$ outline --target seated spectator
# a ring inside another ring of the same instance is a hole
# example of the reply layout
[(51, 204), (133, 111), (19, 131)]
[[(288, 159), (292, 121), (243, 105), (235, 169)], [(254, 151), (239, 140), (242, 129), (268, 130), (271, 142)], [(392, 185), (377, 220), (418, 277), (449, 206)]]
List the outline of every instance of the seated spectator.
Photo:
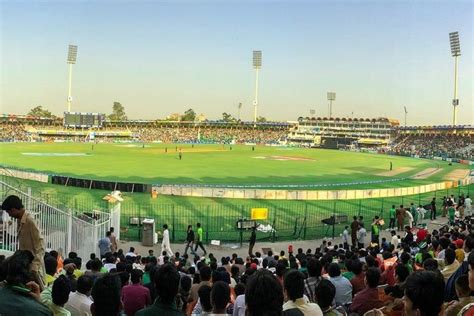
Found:
[(69, 295), (71, 292), (69, 281), (67, 279), (64, 275), (60, 275), (54, 282), (52, 288), (52, 304), (49, 305), (50, 310), (52, 311), (55, 316), (69, 316), (72, 314), (68, 310), (63, 307), (68, 301)]
[(437, 315), (440, 313), (444, 298), (444, 282), (442, 277), (437, 273), (430, 271), (418, 271), (415, 272), (407, 278), (406, 282), (404, 311), (406, 316), (430, 316)]
[[(468, 277), (469, 289), (474, 292), (474, 251), (471, 251), (468, 257), (467, 263), (469, 268)], [(473, 315), (474, 313), (474, 303), (470, 303), (462, 308), (458, 315), (464, 316)], [(466, 238), (466, 241), (464, 247), (465, 248), (469, 249), (468, 247), (472, 247), (473, 245), (471, 244), (472, 240), (472, 238), (470, 242), (467, 241), (471, 238)], [(473, 248), (469, 248), (474, 250), (474, 247)]]
[(285, 274), (284, 279), (284, 293), (287, 300), (283, 307), (284, 311), (295, 308), (299, 309), (303, 314), (307, 316), (312, 315), (316, 316), (322, 314), (321, 308), (315, 303), (311, 303), (306, 301), (304, 297), (304, 275), (300, 272), (296, 270), (291, 270)]
[(176, 297), (176, 303), (177, 309), (183, 311), (181, 312), (186, 312), (187, 307), (187, 303), (190, 295), (191, 283), (192, 281), (190, 277), (186, 275), (182, 276), (181, 276), (179, 289), (178, 294)]
[(166, 263), (159, 268), (155, 275), (155, 283), (157, 298), (151, 306), (136, 313), (137, 316), (158, 315), (169, 315), (171, 316), (183, 314), (176, 308), (175, 299), (179, 289), (180, 275), (172, 263)]
[(91, 260), (89, 266), (90, 266), (90, 270), (87, 271), (83, 274), (92, 278), (92, 279), (95, 283), (95, 280), (103, 275), (100, 271), (102, 267), (102, 263), (98, 258), (94, 258), (96, 259)]
[(309, 300), (311, 302), (315, 303), (315, 296), (314, 298), (315, 289), (318, 283), (322, 280), (321, 275), (322, 266), (320, 261), (314, 258), (313, 258), (309, 260), (307, 264), (308, 278), (304, 280), (304, 284), (305, 288), (304, 293)]
[(368, 311), (375, 308), (379, 308), (383, 306), (383, 302), (379, 298), (378, 290), (377, 288), (379, 281), (380, 277), (380, 273), (379, 269), (375, 268), (370, 268), (366, 271), (365, 278), (367, 287), (355, 295), (351, 306), (350, 307), (350, 311), (362, 315)]
[(247, 281), (247, 285), (245, 293), (246, 307), (246, 316), (276, 316), (281, 314), (283, 303), (283, 292), (281, 284), (270, 271), (261, 269), (252, 274)]
[(399, 264), (395, 269), (395, 280), (396, 284), (393, 286), (389, 286), (384, 289), (385, 294), (395, 298), (401, 298), (404, 296), (405, 286), (405, 282), (410, 273), (407, 267), (404, 265)]
[(106, 257), (104, 267), (107, 271), (108, 272), (109, 272), (113, 269), (116, 269), (116, 257), (111, 254), (107, 254)]
[(450, 276), (458, 269), (460, 265), (458, 261), (456, 259), (456, 255), (454, 250), (448, 247), (445, 251), (445, 257), (444, 259), (445, 265), (444, 269), (441, 270), (441, 274), (443, 275), (445, 282), (447, 282)]
[(212, 315), (228, 315), (226, 312), (226, 308), (230, 301), (230, 291), (229, 284), (222, 281), (218, 281), (213, 283), (211, 293)]
[(201, 307), (201, 313), (199, 314), (203, 314), (203, 315), (212, 313), (211, 294), (212, 289), (211, 286), (204, 284), (199, 288), (198, 292), (199, 300)]
[(350, 280), (350, 282), (352, 286), (352, 294), (354, 295), (365, 288), (366, 287), (365, 280), (365, 274), (363, 271), (363, 263), (358, 260), (356, 260), (351, 263), (352, 272), (356, 275)]
[(336, 306), (345, 306), (349, 305), (352, 301), (352, 286), (349, 280), (341, 276), (341, 271), (339, 265), (336, 263), (331, 263), (328, 269), (329, 279), (334, 285), (336, 289), (336, 293), (335, 300)]
[(203, 285), (207, 285), (211, 286), (211, 281), (210, 283), (212, 271), (210, 267), (205, 265), (199, 269), (199, 273), (201, 282), (197, 284), (193, 284), (191, 287), (190, 297), (190, 301), (192, 301), (197, 302), (198, 298), (198, 292), (199, 288)]
[(31, 281), (29, 269), (33, 261), (34, 257), (30, 251), (22, 250), (18, 250), (10, 257), (2, 263), (2, 269), (6, 274), (6, 286), (0, 288), (0, 315), (16, 315), (21, 316), (25, 315), (32, 316), (49, 316), (54, 314), (45, 306), (39, 302), (40, 290), (39, 285)]
[(238, 283), (234, 288), (236, 298), (234, 303), (233, 310), (233, 316), (245, 316), (245, 284), (242, 283)]
[(149, 289), (145, 287), (141, 284), (143, 273), (141, 270), (134, 269), (136, 270), (132, 270), (131, 276), (131, 280), (132, 284), (123, 287), (121, 296), (125, 314), (128, 316), (134, 316), (137, 311), (142, 309), (152, 304), (151, 300), (150, 293)]
[(328, 280), (324, 279), (317, 284), (315, 291), (315, 295), (317, 303), (321, 309), (324, 316), (345, 316), (346, 314), (344, 307), (333, 307), (333, 303), (336, 293), (336, 289), (333, 283)]
[(68, 302), (66, 303), (65, 308), (70, 311), (72, 316), (87, 316), (91, 315), (91, 311), (90, 307), (93, 301), (90, 299), (91, 291), (93, 284), (92, 278), (84, 275), (79, 277), (77, 281), (77, 287), (76, 292), (72, 292), (69, 296)]
[(445, 311), (445, 316), (456, 316), (466, 305), (474, 303), (474, 297), (470, 296), (471, 292), (469, 285), (469, 279), (468, 275), (462, 275), (456, 280), (455, 285), (456, 292), (458, 299), (457, 301), (452, 301), (447, 304)]
[(98, 278), (97, 278), (92, 289), (91, 294), (93, 301), (91, 307), (91, 311), (93, 316), (117, 316), (122, 311), (123, 307), (121, 301), (120, 293), (121, 287), (121, 282), (119, 276), (116, 274), (107, 274), (103, 276)]
[(47, 254), (44, 259), (45, 269), (46, 274), (44, 278), (45, 280), (45, 286), (51, 286), (54, 282), (56, 278), (55, 275), (56, 275), (57, 267), (58, 263), (56, 258), (48, 254)]

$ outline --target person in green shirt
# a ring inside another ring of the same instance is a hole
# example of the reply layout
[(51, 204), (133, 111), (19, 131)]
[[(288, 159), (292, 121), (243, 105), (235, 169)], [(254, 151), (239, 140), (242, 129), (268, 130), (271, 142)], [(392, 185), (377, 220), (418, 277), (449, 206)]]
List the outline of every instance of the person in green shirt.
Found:
[(197, 250), (199, 246), (203, 251), (204, 253), (204, 257), (207, 253), (207, 252), (203, 245), (202, 241), (203, 239), (203, 229), (201, 225), (201, 223), (197, 223), (197, 238), (196, 245), (194, 251), (195, 253)]
[(449, 222), (451, 225), (454, 224), (455, 216), (455, 210), (454, 205), (453, 207), (452, 205), (448, 207), (448, 212)]
[(412, 214), (413, 218), (413, 225), (416, 226), (417, 226), (418, 214), (416, 207), (413, 202), (412, 204), (411, 202), (410, 209), (410, 213)]
[(389, 216), (390, 219), (389, 224), (389, 229), (394, 229), (395, 227), (396, 210), (395, 205), (392, 205), (391, 209), (390, 207)]

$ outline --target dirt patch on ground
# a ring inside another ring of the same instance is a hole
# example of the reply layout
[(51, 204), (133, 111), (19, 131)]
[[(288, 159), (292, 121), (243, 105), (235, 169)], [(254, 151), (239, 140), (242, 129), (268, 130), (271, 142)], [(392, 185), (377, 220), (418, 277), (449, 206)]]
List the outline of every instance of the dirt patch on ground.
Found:
[(469, 171), (468, 169), (456, 169), (448, 173), (444, 178), (445, 180), (449, 180), (453, 181), (461, 179), (463, 179), (468, 176), (470, 172)]
[(413, 169), (412, 167), (400, 167), (402, 168), (397, 168), (393, 170), (389, 171), (382, 172), (377, 174), (379, 176), (385, 176), (389, 177), (390, 176), (394, 176), (403, 173), (407, 172)]
[(252, 158), (259, 159), (269, 160), (280, 161), (315, 161), (314, 159), (308, 158), (299, 157), (289, 156), (257, 156)]
[(414, 179), (425, 179), (435, 174), (442, 170), (439, 168), (428, 168), (424, 170), (419, 172), (412, 177)]

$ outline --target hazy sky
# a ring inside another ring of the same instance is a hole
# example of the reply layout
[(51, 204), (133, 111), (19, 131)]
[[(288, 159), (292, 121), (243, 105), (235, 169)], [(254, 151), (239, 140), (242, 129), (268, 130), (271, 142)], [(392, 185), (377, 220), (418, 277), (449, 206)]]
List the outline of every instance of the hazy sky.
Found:
[(56, 114), (61, 114), (66, 108), (68, 68), (66, 63), (67, 47), (70, 43), (78, 45), (78, 59), (73, 71), (73, 111), (110, 113), (113, 101), (122, 102), (130, 118), (153, 119), (191, 108), (209, 118), (220, 118), (222, 112), (229, 112), (236, 116), (238, 103), (243, 102), (242, 119), (253, 119), (254, 72), (251, 65), (252, 49), (263, 50), (263, 65), (260, 75), (259, 114), (275, 120), (294, 120), (299, 116), (309, 115), (309, 109), (315, 109), (318, 117), (327, 115), (326, 91), (335, 91), (337, 95), (333, 108), (334, 115), (363, 117), (386, 116), (403, 120), (403, 105), (408, 108), (408, 124), (449, 124), (452, 120), (453, 77), (454, 61), (450, 53), (448, 32), (459, 31), (461, 43), (459, 75), (459, 123), (474, 123), (473, 86), (473, 1), (182, 1), (159, 2), (155, 1), (18, 1), (0, 0), (1, 68), (0, 113), (24, 114), (35, 105), (42, 105)]

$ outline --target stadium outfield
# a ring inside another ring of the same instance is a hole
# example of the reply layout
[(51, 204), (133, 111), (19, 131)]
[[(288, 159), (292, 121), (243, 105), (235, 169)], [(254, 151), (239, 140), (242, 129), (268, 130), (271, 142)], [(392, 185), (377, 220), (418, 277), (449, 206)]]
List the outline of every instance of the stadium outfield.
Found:
[[(156, 184), (200, 184), (204, 183), (220, 185), (231, 184), (246, 185), (287, 184), (329, 184), (327, 188), (341, 189), (399, 187), (426, 184), (445, 180), (455, 170), (467, 170), (468, 166), (457, 164), (451, 166), (446, 162), (384, 155), (357, 153), (342, 151), (262, 146), (253, 146), (124, 143), (116, 144), (66, 143), (1, 143), (2, 164), (56, 174), (99, 180), (132, 181)], [(362, 215), (368, 220), (375, 215), (386, 216), (391, 204), (428, 204), (432, 197), (473, 192), (473, 186), (464, 186), (446, 190), (401, 197), (337, 201), (294, 201), (182, 197), (162, 195), (153, 200), (149, 193), (124, 193), (121, 224), (122, 238), (135, 240), (140, 238), (140, 227), (132, 224), (133, 219), (154, 218), (158, 224), (168, 223), (171, 227), (173, 241), (183, 240), (186, 227), (189, 223), (203, 222), (206, 228), (206, 240), (215, 239), (233, 241), (246, 240), (248, 233), (236, 230), (236, 222), (242, 218), (249, 218), (251, 208), (268, 208), (270, 218), (260, 223), (274, 229), (258, 233), (258, 239), (276, 240), (317, 238), (333, 232), (320, 221), (333, 215), (342, 216)], [(25, 190), (30, 186), (34, 193), (52, 205), (84, 211), (107, 209), (107, 203), (101, 199), (110, 191), (92, 190), (40, 183), (4, 177), (6, 181)], [(411, 178), (429, 169), (440, 169), (423, 179)], [(337, 234), (346, 223), (342, 221), (334, 228)], [(381, 181), (388, 182), (359, 184), (355, 182)], [(177, 156), (181, 148), (182, 160)], [(335, 184), (350, 183), (342, 187)], [(390, 161), (394, 167), (390, 173)]]

